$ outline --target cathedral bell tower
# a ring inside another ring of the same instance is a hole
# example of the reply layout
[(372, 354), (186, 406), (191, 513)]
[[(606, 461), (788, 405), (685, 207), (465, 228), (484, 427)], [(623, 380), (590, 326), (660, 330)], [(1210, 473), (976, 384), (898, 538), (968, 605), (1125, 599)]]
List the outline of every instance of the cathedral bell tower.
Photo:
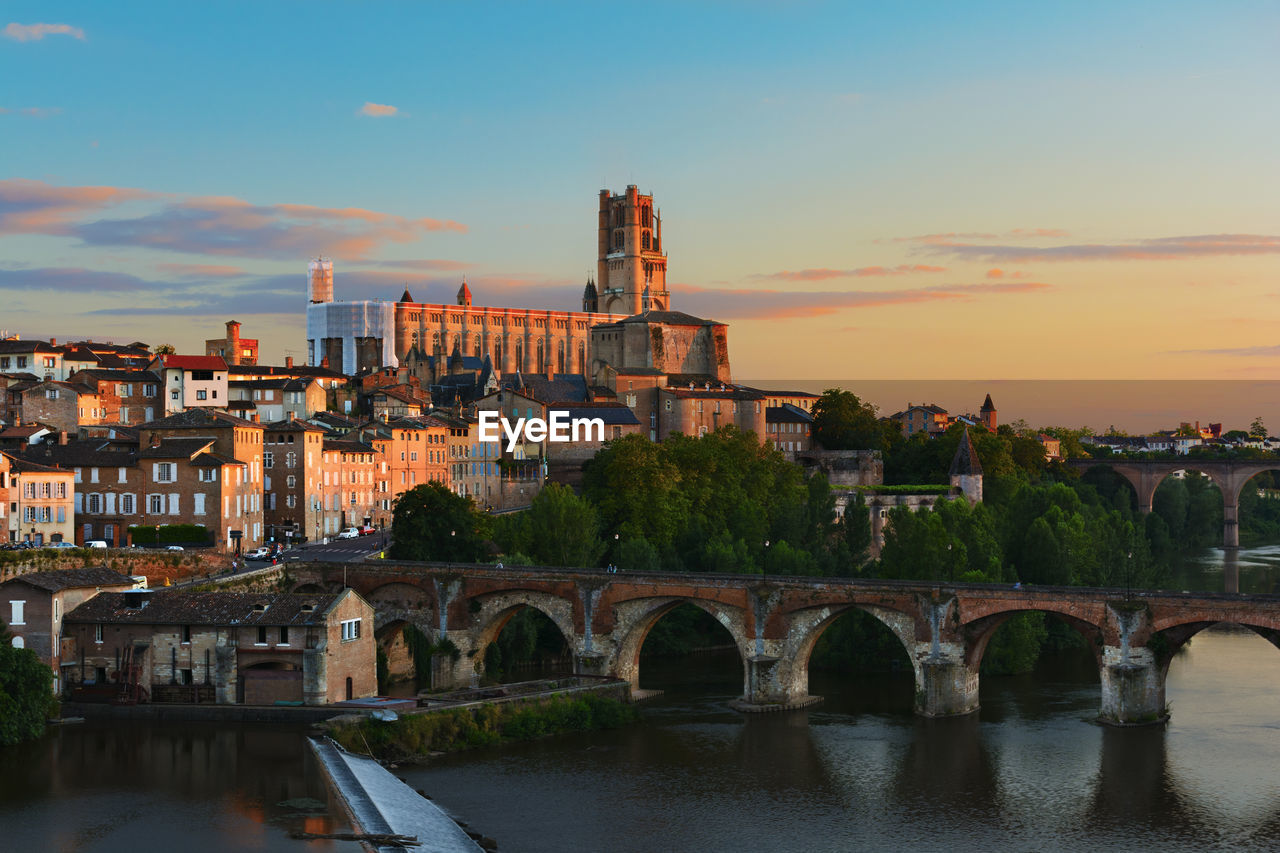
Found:
[(670, 303), (665, 281), (667, 257), (663, 250), (660, 212), (654, 207), (652, 195), (639, 195), (636, 185), (629, 185), (623, 195), (612, 195), (609, 190), (601, 190), (599, 197), (599, 223), (597, 285), (599, 310), (606, 313), (635, 315), (651, 310), (668, 310)]

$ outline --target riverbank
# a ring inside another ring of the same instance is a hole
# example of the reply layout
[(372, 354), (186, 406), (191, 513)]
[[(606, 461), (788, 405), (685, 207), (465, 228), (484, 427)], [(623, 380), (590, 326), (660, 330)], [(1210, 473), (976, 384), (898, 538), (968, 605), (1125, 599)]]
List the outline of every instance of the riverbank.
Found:
[(411, 712), (391, 721), (346, 716), (328, 721), (321, 726), (331, 738), (345, 749), (384, 760), (403, 761), (420, 761), (433, 754), (451, 752), (506, 742), (530, 740), (558, 734), (579, 733), (618, 728), (641, 720), (638, 708), (614, 698), (584, 691), (576, 694), (529, 698), (515, 698), (505, 702), (475, 702), (460, 706)]

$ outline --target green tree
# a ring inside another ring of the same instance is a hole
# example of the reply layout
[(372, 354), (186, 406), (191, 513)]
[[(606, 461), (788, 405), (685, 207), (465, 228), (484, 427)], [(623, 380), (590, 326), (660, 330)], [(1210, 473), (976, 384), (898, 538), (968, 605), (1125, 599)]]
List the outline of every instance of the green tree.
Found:
[(152, 347), (153, 354), (158, 355), (171, 355), (176, 353), (175, 347), (171, 344), (163, 343), (165, 344), (158, 344)]
[(866, 562), (872, 541), (872, 529), (870, 517), (863, 495), (859, 491), (853, 501), (846, 506), (843, 523), (843, 532), (851, 559), (855, 566), (860, 566)]
[(454, 493), (440, 483), (417, 485), (397, 498), (393, 513), (391, 559), (448, 562), (479, 562), (486, 550), (487, 518), (477, 511), (471, 499)]
[(0, 622), (0, 746), (8, 746), (39, 737), (43, 733), (46, 721), (54, 706), (54, 698), (51, 691), (53, 673), (32, 650), (13, 648), (11, 635), (4, 624)]
[(600, 536), (596, 509), (587, 499), (577, 496), (568, 486), (550, 482), (539, 492), (526, 512), (512, 515), (517, 533), (514, 547), (505, 550), (526, 553), (536, 564), (561, 566), (590, 567), (598, 565), (606, 547)]
[(852, 392), (836, 389), (827, 389), (814, 404), (811, 410), (813, 418), (813, 438), (827, 450), (851, 450), (884, 449), (886, 442), (885, 430), (878, 420), (875, 407), (863, 402)]
[(1268, 431), (1261, 416), (1257, 416), (1251, 423), (1249, 430), (1249, 435), (1254, 438), (1259, 439), (1264, 439), (1268, 437)]

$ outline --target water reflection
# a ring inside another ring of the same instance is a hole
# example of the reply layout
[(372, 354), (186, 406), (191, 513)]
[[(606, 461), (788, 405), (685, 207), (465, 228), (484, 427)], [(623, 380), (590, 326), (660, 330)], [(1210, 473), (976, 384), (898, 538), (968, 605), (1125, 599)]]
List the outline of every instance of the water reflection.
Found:
[[(88, 723), (54, 730), (39, 741), (0, 751), (0, 826), (4, 827), (5, 850), (127, 851), (170, 847), (192, 853), (198, 851), (303, 849), (303, 843), (289, 839), (289, 831), (329, 832), (348, 828), (300, 731), (269, 727), (217, 726), (213, 724)], [(324, 842), (322, 850), (359, 850), (359, 845)]]
[(1203, 553), (1185, 556), (1174, 565), (1170, 581), (1164, 586), (1173, 590), (1280, 594), (1280, 544), (1250, 548), (1230, 549), (1215, 548), (1206, 549)]
[(809, 712), (745, 717), (727, 709), (737, 657), (686, 659), (664, 684), (663, 666), (652, 666), (648, 677), (668, 691), (639, 727), (450, 756), (411, 774), (411, 783), (437, 793), (438, 801), (500, 840), (506, 851), (619, 850), (936, 850), (941, 849), (1130, 850), (1275, 849), (1280, 846), (1280, 786), (1273, 773), (1280, 760), (1280, 653), (1259, 637), (1216, 630), (1201, 634), (1171, 668), (1169, 689), (1174, 721), (1166, 728), (1114, 729), (1093, 724), (1099, 702), (1096, 668), (1086, 651), (1083, 662), (1068, 656), (1031, 677), (984, 680), (980, 714), (932, 722), (911, 715), (911, 678), (858, 679), (815, 672), (811, 683), (828, 701)]

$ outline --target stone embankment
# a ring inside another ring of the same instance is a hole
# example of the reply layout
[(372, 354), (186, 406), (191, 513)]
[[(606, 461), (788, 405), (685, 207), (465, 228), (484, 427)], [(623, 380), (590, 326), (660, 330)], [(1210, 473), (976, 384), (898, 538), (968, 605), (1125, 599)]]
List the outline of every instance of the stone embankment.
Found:
[(230, 570), (230, 556), (212, 549), (169, 551), (157, 549), (63, 549), (44, 548), (0, 551), (0, 582), (26, 573), (102, 566), (124, 574), (146, 576), (151, 587), (209, 577), (215, 577)]

